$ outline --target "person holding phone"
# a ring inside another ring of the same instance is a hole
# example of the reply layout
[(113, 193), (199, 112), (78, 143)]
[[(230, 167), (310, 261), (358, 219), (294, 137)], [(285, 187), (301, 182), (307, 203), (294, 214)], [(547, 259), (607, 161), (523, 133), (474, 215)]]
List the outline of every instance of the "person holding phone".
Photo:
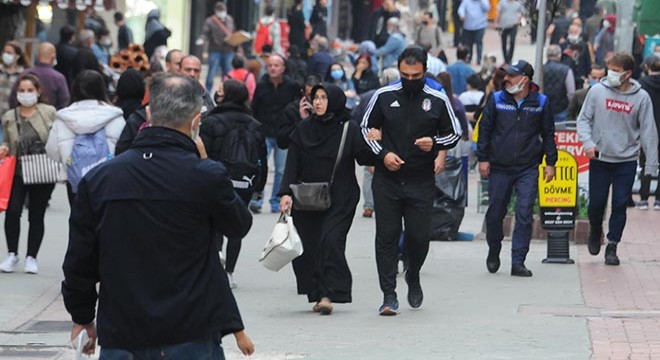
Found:
[(305, 83), (300, 92), (300, 98), (296, 98), (286, 106), (283, 112), (282, 120), (279, 126), (277, 137), (277, 145), (283, 149), (287, 149), (290, 142), (290, 136), (298, 124), (304, 119), (312, 115), (314, 110), (313, 109), (310, 94), (313, 87), (321, 83), (321, 79), (315, 75), (310, 75), (305, 79)]

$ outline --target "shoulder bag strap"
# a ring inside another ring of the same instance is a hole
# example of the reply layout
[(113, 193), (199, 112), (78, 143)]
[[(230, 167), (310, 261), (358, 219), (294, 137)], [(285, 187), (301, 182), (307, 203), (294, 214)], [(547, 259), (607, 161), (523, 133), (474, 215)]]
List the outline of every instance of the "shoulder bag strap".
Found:
[(350, 120), (346, 120), (344, 124), (344, 126), (341, 139), (338, 153), (335, 164), (333, 168), (333, 169), (330, 181), (330, 186), (333, 183), (336, 170), (340, 162), (343, 152), (348, 129)]
[(18, 149), (16, 149), (17, 155), (26, 155), (26, 150), (24, 145), (24, 140), (21, 139), (21, 131), (23, 127), (21, 120), (18, 115), (18, 108), (17, 106), (14, 110), (15, 118), (15, 124), (17, 132), (16, 132), (18, 137), (17, 141)]
[(212, 19), (225, 33), (227, 37), (231, 35), (232, 34), (224, 23), (218, 18), (214, 15), (212, 15)]

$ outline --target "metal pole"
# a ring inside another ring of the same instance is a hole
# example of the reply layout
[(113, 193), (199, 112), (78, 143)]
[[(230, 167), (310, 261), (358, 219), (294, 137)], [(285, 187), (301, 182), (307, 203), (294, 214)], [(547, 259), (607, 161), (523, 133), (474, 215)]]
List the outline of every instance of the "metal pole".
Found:
[(633, 46), (634, 26), (633, 21), (634, 1), (621, 1), (617, 3), (618, 8), (616, 29), (615, 32), (615, 47), (616, 51), (620, 51), (632, 54)]
[(536, 56), (534, 70), (534, 81), (539, 85), (541, 93), (543, 90), (543, 50), (545, 42), (547, 0), (539, 0), (538, 7), (539, 14), (538, 15), (537, 37), (536, 40)]

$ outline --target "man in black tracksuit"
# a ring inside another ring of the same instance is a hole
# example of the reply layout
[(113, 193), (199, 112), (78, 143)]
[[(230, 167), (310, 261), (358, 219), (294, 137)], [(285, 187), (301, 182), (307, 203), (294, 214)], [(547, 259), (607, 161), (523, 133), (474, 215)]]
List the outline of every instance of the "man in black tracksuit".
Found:
[(519, 60), (506, 68), (506, 73), (503, 84), (505, 89), (495, 93), (489, 99), (480, 122), (477, 155), (481, 175), (489, 179), (489, 205), (486, 215), (486, 230), (489, 249), (487, 260), (487, 270), (492, 273), (498, 272), (500, 264), (499, 254), (503, 237), (502, 223), (506, 215), (513, 188), (517, 193), (515, 214), (516, 222), (512, 238), (512, 260), (511, 275), (530, 277), (532, 273), (524, 264), (531, 240), (533, 220), (533, 208), (538, 189), (539, 164), (546, 155), (545, 181), (549, 182), (554, 178), (555, 172), (554, 166), (558, 158), (554, 135), (554, 121), (548, 97), (538, 92), (538, 86), (532, 83), (534, 71), (531, 65), (523, 60)]
[(396, 291), (397, 247), (402, 226), (401, 219), (405, 222), (407, 252), (411, 263), (405, 277), (409, 287), (408, 302), (413, 309), (421, 306), (423, 298), (419, 277), (419, 273), (429, 249), (432, 201), (434, 192), (434, 170), (439, 173), (445, 154), (444, 150), (454, 147), (460, 139), (461, 130), (447, 97), (442, 91), (437, 90), (437, 84), (425, 79), (427, 53), (419, 47), (415, 46), (406, 49), (397, 60), (402, 80), (378, 90), (371, 99), (362, 121), (363, 135), (374, 153), (378, 156), (372, 186), (376, 216), (376, 257), (381, 289), (384, 294), (384, 301), (378, 312), (382, 315), (397, 315), (398, 306)]

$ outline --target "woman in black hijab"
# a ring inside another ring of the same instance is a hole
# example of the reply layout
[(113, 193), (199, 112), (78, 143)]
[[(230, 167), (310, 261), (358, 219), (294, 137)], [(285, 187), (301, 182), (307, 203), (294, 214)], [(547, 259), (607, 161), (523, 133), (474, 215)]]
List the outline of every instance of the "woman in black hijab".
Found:
[(118, 81), (116, 91), (117, 99), (115, 105), (123, 110), (124, 119), (128, 120), (129, 116), (138, 110), (142, 109), (142, 100), (144, 99), (146, 87), (145, 80), (141, 73), (131, 68), (129, 68), (123, 72)]
[[(314, 114), (303, 120), (292, 133), (285, 170), (279, 194), (281, 198), (280, 209), (284, 212), (291, 211), (295, 225), (303, 243), (304, 253), (293, 261), (293, 266), (296, 277), (298, 293), (307, 295), (309, 302), (315, 302), (314, 311), (326, 315), (331, 313), (333, 309), (332, 303), (348, 303), (352, 301), (351, 294), (352, 276), (345, 257), (345, 246), (347, 237), (360, 196), (360, 191), (355, 174), (355, 159), (361, 165), (373, 164), (375, 160), (370, 150), (364, 141), (357, 123), (350, 121), (349, 113), (345, 106), (346, 100), (343, 90), (332, 84), (314, 85), (311, 95)], [(345, 122), (349, 123), (344, 149), (335, 173), (334, 181), (331, 186), (331, 207), (324, 211), (303, 211), (292, 209), (293, 201), (290, 185), (305, 182), (326, 182), (330, 180), (333, 168), (337, 157)]]

